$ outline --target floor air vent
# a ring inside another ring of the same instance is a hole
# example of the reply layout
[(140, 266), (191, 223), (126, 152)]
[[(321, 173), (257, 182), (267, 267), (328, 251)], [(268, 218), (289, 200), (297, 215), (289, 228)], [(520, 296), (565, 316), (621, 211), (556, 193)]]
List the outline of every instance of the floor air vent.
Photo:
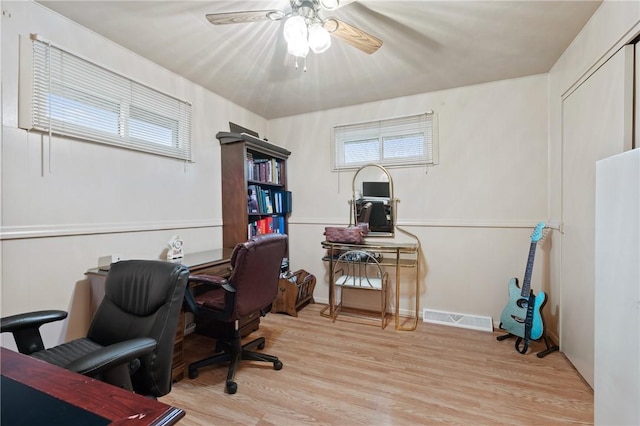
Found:
[(423, 321), (431, 323), (446, 325), (477, 330), (492, 332), (493, 330), (493, 323), (491, 317), (466, 314), (462, 314), (428, 309), (423, 309)]

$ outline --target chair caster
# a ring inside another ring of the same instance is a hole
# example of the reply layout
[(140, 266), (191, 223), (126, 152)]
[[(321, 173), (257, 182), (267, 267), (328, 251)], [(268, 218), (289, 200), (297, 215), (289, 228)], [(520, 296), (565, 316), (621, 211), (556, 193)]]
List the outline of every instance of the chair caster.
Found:
[(215, 353), (223, 352), (228, 346), (229, 345), (225, 345), (225, 342), (221, 340), (217, 340), (215, 344)]
[(190, 379), (194, 379), (198, 377), (199, 373), (197, 369), (193, 369), (189, 368), (188, 372), (188, 376)]
[(265, 342), (260, 343), (257, 347), (257, 349), (262, 350), (265, 348)]
[(283, 366), (283, 364), (280, 360), (274, 362), (274, 370), (281, 370)]
[(226, 384), (226, 389), (228, 394), (235, 394), (237, 391), (237, 383), (236, 383), (232, 381), (227, 381)]

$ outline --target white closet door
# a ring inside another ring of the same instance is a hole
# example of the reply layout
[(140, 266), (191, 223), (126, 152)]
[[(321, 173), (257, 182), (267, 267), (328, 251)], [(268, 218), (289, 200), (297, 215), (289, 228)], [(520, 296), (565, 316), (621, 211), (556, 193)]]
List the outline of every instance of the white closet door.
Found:
[(597, 162), (596, 190), (596, 271), (595, 298), (594, 419), (596, 425), (640, 425), (640, 321), (640, 148)]
[(562, 203), (561, 274), (560, 327), (560, 348), (588, 383), (594, 387), (594, 294), (595, 272), (595, 166), (597, 161), (622, 152), (631, 147), (633, 108), (633, 46), (625, 46), (590, 76), (572, 93), (563, 100)]

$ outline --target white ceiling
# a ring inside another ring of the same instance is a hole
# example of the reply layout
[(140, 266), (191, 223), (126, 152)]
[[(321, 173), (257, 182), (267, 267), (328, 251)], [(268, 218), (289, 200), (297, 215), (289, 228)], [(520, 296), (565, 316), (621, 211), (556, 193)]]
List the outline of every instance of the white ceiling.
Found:
[(289, 0), (241, 1), (54, 1), (40, 0), (41, 4), (190, 80), (268, 119), (343, 106), (547, 72), (599, 6), (601, 1), (398, 1), (362, 0), (347, 4), (333, 12), (324, 12), (322, 17), (334, 16), (383, 40), (384, 44), (375, 54), (368, 55), (335, 38), (330, 49), (320, 55), (309, 54), (306, 73), (294, 67), (293, 58), (287, 55), (280, 22), (269, 21), (218, 26), (211, 25), (204, 16), (208, 13), (268, 9), (290, 10)]

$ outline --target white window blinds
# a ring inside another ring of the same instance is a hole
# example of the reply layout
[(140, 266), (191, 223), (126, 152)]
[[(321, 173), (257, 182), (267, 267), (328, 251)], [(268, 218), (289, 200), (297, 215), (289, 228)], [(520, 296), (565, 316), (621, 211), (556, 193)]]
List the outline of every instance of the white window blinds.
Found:
[(19, 127), (117, 146), (190, 161), (191, 157), (191, 105), (187, 103), (138, 83), (95, 64), (31, 35), (30, 37), (21, 37), (20, 64), (21, 69)]
[(388, 166), (400, 165), (437, 164), (437, 136), (435, 114), (431, 112), (424, 114), (334, 127), (334, 169), (355, 168), (370, 163), (375, 163)]

